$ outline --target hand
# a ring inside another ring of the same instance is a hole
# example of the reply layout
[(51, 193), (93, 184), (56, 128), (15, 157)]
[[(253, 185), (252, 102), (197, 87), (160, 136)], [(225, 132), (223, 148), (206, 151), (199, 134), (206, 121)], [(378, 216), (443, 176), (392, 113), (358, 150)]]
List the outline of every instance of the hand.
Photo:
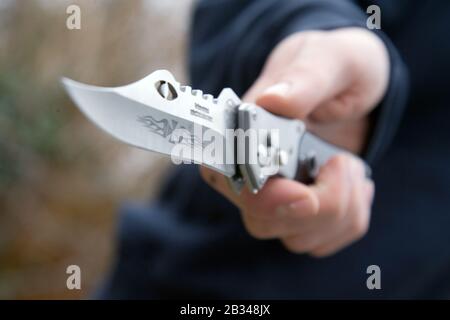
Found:
[[(371, 32), (356, 27), (326, 32), (306, 32), (294, 34), (283, 41), (274, 49), (258, 79), (245, 95), (244, 100), (255, 103), (274, 113), (288, 117), (301, 119), (306, 122), (308, 129), (325, 139), (356, 153), (360, 152), (364, 146), (369, 124), (367, 115), (382, 99), (388, 85), (389, 61), (384, 44)], [(332, 254), (363, 236), (368, 229), (374, 189), (373, 183), (365, 177), (362, 163), (355, 157), (343, 154), (331, 159), (320, 171), (314, 184), (308, 186), (295, 181), (279, 178), (270, 179), (258, 194), (254, 195), (245, 190), (239, 197), (231, 191), (224, 177), (205, 168), (201, 169), (203, 178), (240, 208), (244, 224), (251, 235), (259, 239), (279, 238), (289, 250), (296, 253), (307, 253), (319, 257)]]

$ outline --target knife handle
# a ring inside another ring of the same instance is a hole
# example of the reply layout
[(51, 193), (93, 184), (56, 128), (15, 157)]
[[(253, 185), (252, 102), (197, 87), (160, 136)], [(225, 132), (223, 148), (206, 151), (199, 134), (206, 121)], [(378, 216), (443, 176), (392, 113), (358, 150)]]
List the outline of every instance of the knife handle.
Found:
[[(324, 141), (307, 131), (304, 123), (300, 120), (284, 118), (273, 114), (254, 104), (243, 103), (238, 108), (237, 127), (244, 132), (254, 132), (257, 138), (256, 142), (238, 138), (236, 142), (237, 158), (237, 177), (233, 177), (230, 181), (243, 181), (253, 193), (257, 193), (264, 185), (270, 176), (278, 175), (305, 183), (313, 182), (321, 167), (332, 157), (338, 154), (350, 152)], [(370, 177), (371, 168), (365, 163), (366, 175)], [(250, 161), (254, 152), (258, 161)]]
[[(312, 183), (318, 174), (321, 167), (327, 163), (329, 159), (338, 154), (344, 153), (348, 153), (350, 152), (325, 141), (311, 133), (306, 131), (301, 139), (298, 156), (298, 166), (296, 180), (307, 184)], [(361, 160), (364, 166), (365, 172), (367, 178), (371, 178), (371, 169), (368, 164)], [(357, 155), (351, 154), (355, 156)]]

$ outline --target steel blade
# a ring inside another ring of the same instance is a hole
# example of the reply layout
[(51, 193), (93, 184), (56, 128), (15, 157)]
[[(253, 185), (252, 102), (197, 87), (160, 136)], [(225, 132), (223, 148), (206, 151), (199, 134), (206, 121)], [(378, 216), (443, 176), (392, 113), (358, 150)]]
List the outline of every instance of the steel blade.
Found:
[[(63, 84), (71, 97), (80, 110), (96, 125), (117, 139), (130, 145), (171, 156), (175, 155), (173, 147), (183, 145), (191, 148), (192, 153), (182, 153), (181, 158), (185, 161), (192, 161), (204, 165), (229, 177), (235, 175), (235, 164), (228, 161), (214, 161), (210, 158), (201, 156), (208, 144), (204, 139), (204, 134), (207, 130), (222, 139), (223, 152), (234, 152), (234, 140), (226, 138), (226, 129), (236, 129), (236, 107), (241, 102), (231, 89), (224, 89), (217, 99), (186, 86), (180, 86), (170, 72), (161, 69), (151, 74), (145, 78), (129, 85), (112, 88), (93, 86), (84, 84), (66, 78), (62, 79)], [(187, 132), (181, 138), (178, 132)]]

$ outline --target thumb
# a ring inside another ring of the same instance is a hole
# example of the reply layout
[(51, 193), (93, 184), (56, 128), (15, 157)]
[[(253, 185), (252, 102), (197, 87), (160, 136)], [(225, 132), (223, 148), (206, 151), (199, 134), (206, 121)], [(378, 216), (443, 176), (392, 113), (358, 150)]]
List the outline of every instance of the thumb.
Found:
[(297, 72), (295, 70), (283, 76), (275, 83), (260, 93), (256, 100), (257, 104), (262, 106), (269, 111), (286, 117), (293, 118), (304, 119), (318, 107), (332, 99), (345, 89), (345, 85), (343, 82), (339, 83), (337, 75), (332, 72), (327, 73), (318, 71), (312, 72), (311, 71)]

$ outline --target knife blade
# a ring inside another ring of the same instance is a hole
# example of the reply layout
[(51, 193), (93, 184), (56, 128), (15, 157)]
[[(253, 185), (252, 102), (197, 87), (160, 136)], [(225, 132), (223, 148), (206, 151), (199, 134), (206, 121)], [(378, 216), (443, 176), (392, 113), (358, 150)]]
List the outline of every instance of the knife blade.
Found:
[(207, 159), (203, 160), (199, 157), (203, 147), (198, 144), (202, 141), (203, 132), (210, 130), (222, 137), (224, 145), (228, 145), (228, 149), (234, 150), (230, 142), (225, 140), (225, 129), (235, 127), (235, 120), (234, 107), (240, 104), (240, 99), (230, 89), (224, 90), (216, 100), (211, 95), (205, 95), (200, 91), (193, 90), (187, 86), (181, 86), (175, 79), (170, 72), (163, 70), (158, 70), (143, 79), (129, 85), (112, 88), (94, 86), (83, 84), (67, 78), (62, 79), (65, 88), (77, 106), (85, 115), (89, 119), (100, 128), (119, 140), (133, 146), (167, 155), (171, 155), (180, 138), (176, 136), (176, 132), (182, 132), (185, 143), (191, 142), (194, 150), (191, 154), (185, 153), (181, 155), (185, 162), (192, 161), (206, 166), (228, 177), (235, 175), (235, 164), (224, 161), (217, 163), (212, 163)]

